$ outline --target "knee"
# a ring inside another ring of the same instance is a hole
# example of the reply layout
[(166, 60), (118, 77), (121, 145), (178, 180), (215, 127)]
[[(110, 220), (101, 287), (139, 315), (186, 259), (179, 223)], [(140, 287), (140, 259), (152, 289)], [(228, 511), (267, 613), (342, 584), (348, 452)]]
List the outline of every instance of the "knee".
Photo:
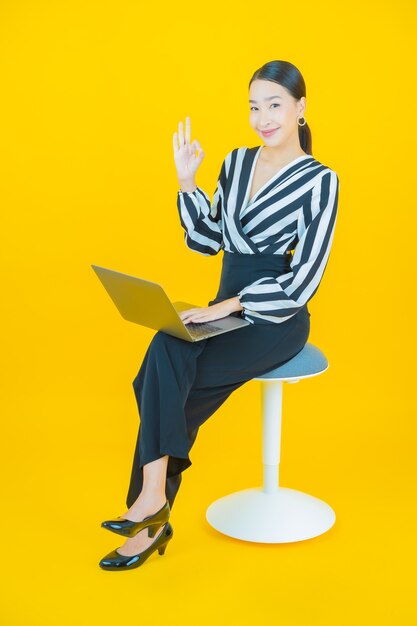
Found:
[(167, 335), (159, 330), (155, 334), (149, 344), (142, 362), (138, 371), (132, 383), (135, 391), (139, 388), (144, 376), (145, 370), (150, 364), (155, 362), (158, 358), (158, 352), (160, 355), (162, 347), (165, 345)]
[(154, 334), (154, 335), (150, 343), (150, 346), (157, 345), (165, 343), (168, 337), (171, 337), (164, 332), (159, 330)]
[(162, 331), (157, 331), (151, 341), (149, 347), (150, 350), (157, 350), (161, 348), (165, 348), (179, 343), (181, 340)]
[(166, 352), (168, 346), (174, 338), (161, 331), (157, 331), (150, 342), (148, 346), (147, 350), (140, 368), (133, 382), (134, 386), (138, 384), (138, 380), (142, 373), (143, 368), (148, 366), (149, 362), (155, 362), (161, 354), (161, 352)]

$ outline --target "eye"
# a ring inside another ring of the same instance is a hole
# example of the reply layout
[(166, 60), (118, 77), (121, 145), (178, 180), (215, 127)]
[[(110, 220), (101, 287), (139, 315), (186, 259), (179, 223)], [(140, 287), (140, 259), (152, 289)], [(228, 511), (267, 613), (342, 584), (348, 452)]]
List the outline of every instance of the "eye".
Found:
[[(272, 108), (274, 106), (280, 107), (281, 105), (278, 103), (273, 103), (271, 104)], [(257, 107), (252, 106), (251, 108), (250, 106), (250, 111), (255, 110), (257, 110)]]

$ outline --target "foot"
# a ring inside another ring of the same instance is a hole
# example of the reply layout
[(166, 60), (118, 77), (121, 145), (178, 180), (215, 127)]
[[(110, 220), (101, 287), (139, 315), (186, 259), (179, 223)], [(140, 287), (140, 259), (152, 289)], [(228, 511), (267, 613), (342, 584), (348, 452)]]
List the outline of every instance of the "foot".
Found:
[[(135, 502), (121, 517), (133, 521), (137, 522), (142, 520), (146, 517), (155, 513), (163, 507), (167, 499), (151, 499), (140, 496)], [(144, 550), (157, 539), (161, 532), (162, 524), (157, 530), (154, 537), (148, 537), (148, 528), (143, 529), (132, 538), (127, 538), (126, 542), (116, 550), (123, 556), (132, 556)]]
[(124, 513), (120, 517), (136, 522), (142, 521), (146, 517), (155, 513), (163, 507), (166, 502), (166, 498), (148, 498), (140, 495), (131, 507)]
[(124, 544), (116, 549), (116, 552), (124, 556), (132, 556), (137, 554), (143, 551), (159, 538), (163, 531), (165, 525), (161, 525), (157, 530), (155, 536), (151, 538), (148, 535), (148, 529), (146, 528), (141, 531), (131, 538), (128, 538)]

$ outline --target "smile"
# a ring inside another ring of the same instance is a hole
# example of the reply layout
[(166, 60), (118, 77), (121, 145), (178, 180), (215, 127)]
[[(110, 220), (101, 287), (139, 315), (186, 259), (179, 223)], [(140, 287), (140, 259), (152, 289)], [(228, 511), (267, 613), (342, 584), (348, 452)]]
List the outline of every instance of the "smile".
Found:
[(277, 129), (279, 128), (268, 131), (261, 131), (261, 134), (264, 136), (268, 137), (270, 136), (279, 129)]

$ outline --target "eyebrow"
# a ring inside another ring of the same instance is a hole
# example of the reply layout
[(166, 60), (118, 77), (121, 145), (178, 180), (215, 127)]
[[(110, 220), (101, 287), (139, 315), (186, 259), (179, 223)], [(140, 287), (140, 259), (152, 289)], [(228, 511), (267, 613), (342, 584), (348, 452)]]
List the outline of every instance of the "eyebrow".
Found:
[[(271, 96), (264, 99), (265, 100), (271, 100), (275, 98), (279, 98), (282, 99), (282, 97), (277, 95), (273, 95), (275, 96)], [(256, 103), (256, 101), (250, 99), (249, 102), (252, 103)]]

